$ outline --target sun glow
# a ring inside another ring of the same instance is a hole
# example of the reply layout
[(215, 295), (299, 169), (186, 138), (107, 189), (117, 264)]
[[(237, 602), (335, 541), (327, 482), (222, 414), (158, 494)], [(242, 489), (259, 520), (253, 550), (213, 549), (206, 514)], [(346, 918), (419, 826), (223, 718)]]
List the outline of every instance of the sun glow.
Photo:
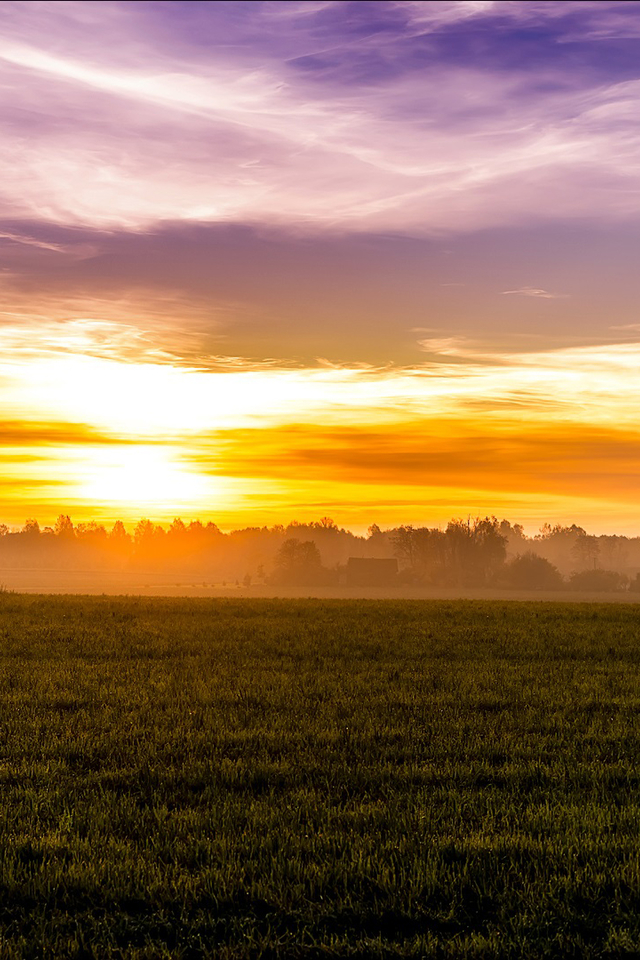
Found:
[[(636, 494), (628, 470), (638, 461), (636, 427), (640, 414), (636, 372), (640, 358), (640, 344), (517, 355), (478, 353), (461, 345), (412, 368), (345, 366), (265, 367), (244, 362), (240, 369), (196, 368), (169, 362), (125, 361), (78, 353), (61, 339), (41, 353), (32, 344), (15, 344), (11, 358), (0, 361), (4, 473), (18, 517), (66, 504), (76, 515), (168, 518), (178, 515), (251, 522), (334, 511), (342, 504), (351, 516), (359, 515), (361, 504), (380, 505), (389, 518), (413, 502), (422, 512), (449, 497), (441, 512), (454, 513), (499, 491), (501, 501), (561, 499), (576, 490), (576, 477), (589, 476), (589, 496), (624, 505)], [(16, 482), (20, 457), (23, 461), (22, 485)]]
[(99, 506), (110, 504), (125, 507), (127, 512), (149, 508), (163, 508), (168, 504), (192, 510), (204, 507), (212, 510), (219, 501), (213, 479), (194, 472), (180, 462), (179, 453), (161, 446), (137, 445), (125, 447), (94, 449), (84, 468), (85, 476), (79, 485), (78, 496), (85, 501), (95, 503)]

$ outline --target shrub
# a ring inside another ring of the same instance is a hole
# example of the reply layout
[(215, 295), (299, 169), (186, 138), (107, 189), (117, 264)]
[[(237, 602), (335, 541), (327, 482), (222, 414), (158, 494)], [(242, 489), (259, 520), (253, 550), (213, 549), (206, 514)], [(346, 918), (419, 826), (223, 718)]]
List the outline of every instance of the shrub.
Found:
[(615, 571), (596, 568), (597, 569), (579, 571), (572, 574), (570, 578), (570, 585), (572, 589), (588, 591), (617, 592), (627, 589), (628, 585), (628, 577)]
[(563, 578), (559, 570), (548, 560), (530, 551), (522, 555), (518, 555), (506, 566), (505, 577), (507, 585), (515, 589), (548, 590), (561, 589), (564, 584)]

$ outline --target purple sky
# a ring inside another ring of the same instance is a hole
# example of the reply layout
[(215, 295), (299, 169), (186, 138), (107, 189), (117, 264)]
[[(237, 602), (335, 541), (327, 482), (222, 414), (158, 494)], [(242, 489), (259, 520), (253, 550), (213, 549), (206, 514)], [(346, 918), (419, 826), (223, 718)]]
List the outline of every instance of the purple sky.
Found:
[(636, 3), (240, 2), (56, 2), (1, 4), (0, 79), (3, 85), (0, 196), (3, 271), (7, 294), (37, 291), (41, 299), (109, 298), (138, 289), (142, 298), (176, 298), (204, 351), (309, 361), (320, 354), (334, 361), (419, 362), (414, 326), (529, 349), (540, 334), (561, 342), (621, 339), (619, 328), (636, 320), (640, 67), (640, 5)]

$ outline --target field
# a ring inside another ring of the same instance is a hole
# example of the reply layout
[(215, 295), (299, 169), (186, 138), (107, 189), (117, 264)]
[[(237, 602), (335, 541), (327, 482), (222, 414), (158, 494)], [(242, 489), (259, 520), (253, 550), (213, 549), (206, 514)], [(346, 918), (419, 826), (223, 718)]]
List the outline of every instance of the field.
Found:
[(111, 598), (24, 596), (0, 592), (0, 957), (10, 957), (588, 957), (637, 955), (640, 950), (640, 607), (629, 605), (494, 602)]

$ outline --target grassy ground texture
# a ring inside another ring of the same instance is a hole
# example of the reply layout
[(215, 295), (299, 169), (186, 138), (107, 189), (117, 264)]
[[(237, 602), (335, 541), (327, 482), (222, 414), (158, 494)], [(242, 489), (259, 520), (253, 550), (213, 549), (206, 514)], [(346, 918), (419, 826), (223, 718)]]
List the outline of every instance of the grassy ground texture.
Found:
[(640, 607), (622, 605), (422, 601), (243, 600), (38, 597), (0, 594), (0, 956), (128, 958), (633, 956), (640, 952)]

